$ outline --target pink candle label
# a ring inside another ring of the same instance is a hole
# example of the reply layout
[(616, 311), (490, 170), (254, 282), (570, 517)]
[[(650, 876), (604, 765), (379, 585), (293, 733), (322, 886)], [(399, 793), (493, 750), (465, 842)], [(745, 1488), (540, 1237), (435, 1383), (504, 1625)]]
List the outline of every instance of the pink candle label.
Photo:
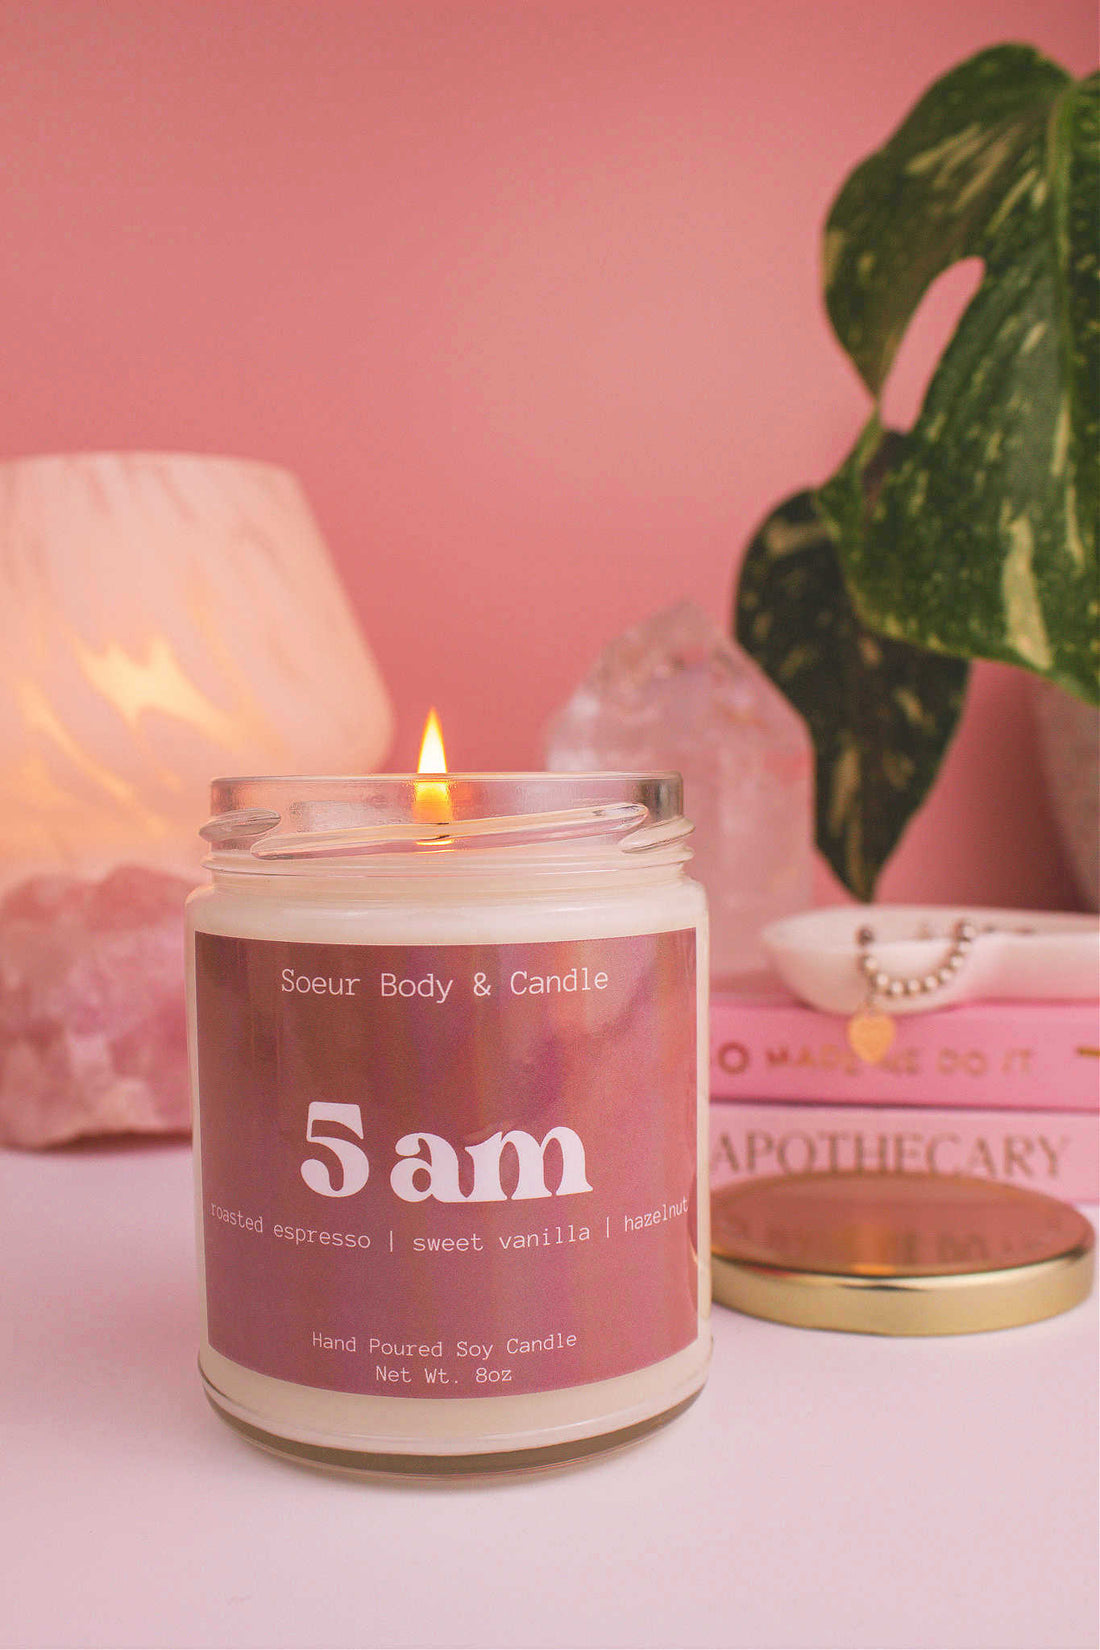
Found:
[(326, 1390), (416, 1398), (463, 1398), (547, 1391), (619, 1376), (658, 1362), (690, 1344), (697, 1335), (697, 1098), (694, 931), (630, 937), (511, 945), (354, 946), (244, 939), (201, 933), (196, 938), (202, 1186), (209, 1338), (218, 1353), (263, 1374)]

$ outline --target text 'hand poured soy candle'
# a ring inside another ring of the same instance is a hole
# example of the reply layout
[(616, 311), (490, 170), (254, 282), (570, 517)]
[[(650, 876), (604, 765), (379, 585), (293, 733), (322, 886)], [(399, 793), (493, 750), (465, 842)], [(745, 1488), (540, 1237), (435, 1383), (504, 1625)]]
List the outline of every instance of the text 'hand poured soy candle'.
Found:
[(630, 1440), (678, 1412), (702, 1387), (709, 1355), (705, 1106), (706, 918), (703, 892), (691, 879), (676, 774), (448, 774), (434, 712), (416, 774), (215, 780), (208, 839), (212, 882), (189, 902), (197, 1201), (204, 1307), (200, 1370), (214, 1408), (256, 1444), (343, 1470), (452, 1474), (550, 1464)]

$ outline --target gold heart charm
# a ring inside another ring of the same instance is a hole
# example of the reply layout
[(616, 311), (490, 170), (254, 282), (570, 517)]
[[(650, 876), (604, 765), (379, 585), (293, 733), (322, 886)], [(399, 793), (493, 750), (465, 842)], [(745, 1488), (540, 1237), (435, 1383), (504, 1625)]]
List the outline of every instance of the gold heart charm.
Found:
[(894, 1042), (896, 1031), (895, 1022), (889, 1015), (869, 1009), (860, 1009), (849, 1021), (847, 1027), (847, 1040), (852, 1050), (863, 1063), (876, 1064), (883, 1059)]

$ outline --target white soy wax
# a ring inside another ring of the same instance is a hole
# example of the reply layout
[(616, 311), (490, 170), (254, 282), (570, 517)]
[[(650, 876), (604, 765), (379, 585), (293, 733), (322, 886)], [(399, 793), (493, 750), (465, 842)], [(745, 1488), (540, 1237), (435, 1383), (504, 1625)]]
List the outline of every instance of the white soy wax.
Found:
[(200, 1369), (213, 1407), (256, 1444), (342, 1470), (451, 1474), (551, 1464), (630, 1440), (681, 1410), (703, 1386), (710, 1349), (706, 1119), (706, 918), (703, 891), (684, 875), (685, 835), (676, 776), (449, 775), (437, 821), (425, 820), (425, 795), (445, 788), (410, 776), (216, 781), (210, 884), (189, 901), (189, 1018), (195, 1094), (196, 1201), (204, 1314)]

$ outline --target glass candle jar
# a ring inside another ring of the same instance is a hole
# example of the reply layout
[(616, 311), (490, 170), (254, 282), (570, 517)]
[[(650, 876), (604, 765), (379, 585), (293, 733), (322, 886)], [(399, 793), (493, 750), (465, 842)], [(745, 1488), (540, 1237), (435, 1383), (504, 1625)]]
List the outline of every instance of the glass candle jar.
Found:
[(710, 1346), (706, 1153), (706, 920), (704, 892), (684, 874), (687, 832), (676, 775), (448, 775), (445, 780), (400, 776), (220, 779), (213, 786), (211, 881), (188, 905), (198, 1233), (204, 1312), (200, 1367), (208, 1398), (227, 1421), (260, 1446), (339, 1469), (447, 1474), (547, 1465), (631, 1440), (685, 1408), (704, 1382)]

